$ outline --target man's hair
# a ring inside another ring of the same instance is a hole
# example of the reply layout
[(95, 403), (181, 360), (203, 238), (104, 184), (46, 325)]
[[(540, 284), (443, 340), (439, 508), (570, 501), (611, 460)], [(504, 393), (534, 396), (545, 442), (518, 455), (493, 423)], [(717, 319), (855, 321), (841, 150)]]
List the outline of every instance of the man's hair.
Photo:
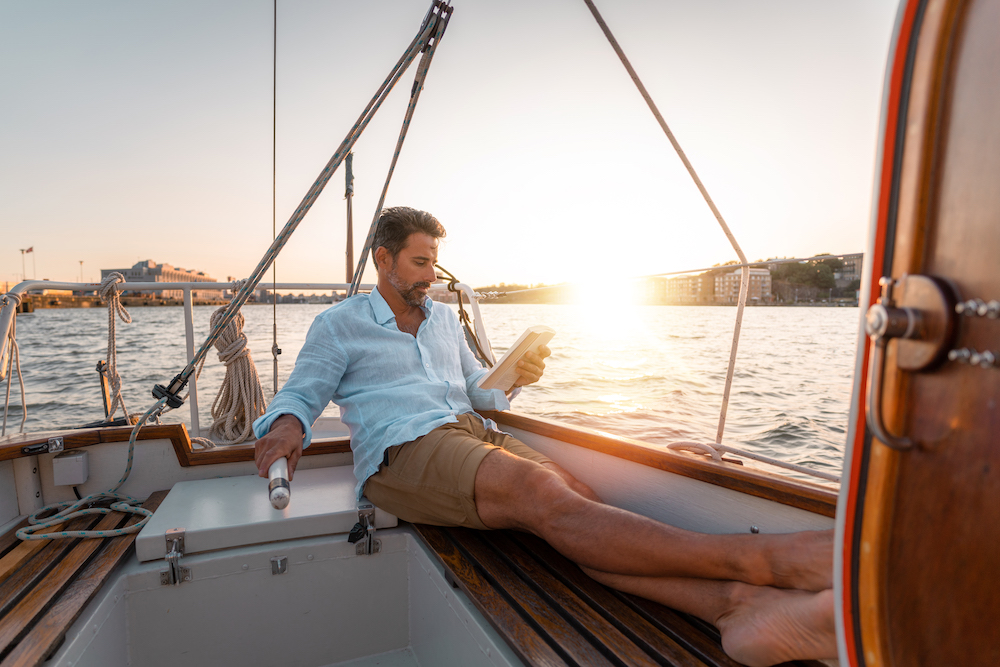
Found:
[(414, 233), (423, 233), (435, 238), (442, 238), (446, 236), (446, 231), (436, 218), (431, 214), (408, 207), (399, 206), (383, 209), (381, 212), (371, 251), (373, 261), (377, 268), (377, 261), (374, 255), (378, 247), (385, 247), (394, 260), (401, 250), (405, 248), (409, 237)]

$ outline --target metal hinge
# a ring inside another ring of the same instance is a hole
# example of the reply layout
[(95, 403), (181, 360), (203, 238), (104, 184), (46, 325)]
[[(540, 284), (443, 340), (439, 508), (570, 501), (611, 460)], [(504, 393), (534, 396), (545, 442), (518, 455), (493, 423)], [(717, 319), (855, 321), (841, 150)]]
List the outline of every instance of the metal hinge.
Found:
[(356, 544), (356, 555), (371, 555), (381, 552), (381, 540), (375, 537), (375, 506), (364, 497), (358, 504), (358, 512), (359, 520), (349, 534), (348, 542)]
[(191, 581), (191, 569), (180, 565), (180, 559), (184, 552), (184, 544), (185, 530), (181, 528), (176, 528), (165, 531), (166, 554), (165, 559), (168, 567), (160, 572), (160, 585), (178, 585), (184, 581)]

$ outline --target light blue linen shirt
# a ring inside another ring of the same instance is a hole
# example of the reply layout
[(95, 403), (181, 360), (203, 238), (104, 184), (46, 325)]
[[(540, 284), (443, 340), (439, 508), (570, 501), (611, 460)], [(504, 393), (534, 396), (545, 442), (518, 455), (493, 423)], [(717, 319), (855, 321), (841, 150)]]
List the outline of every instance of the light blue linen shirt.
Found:
[(358, 498), (369, 476), (377, 472), (387, 448), (413, 440), (446, 423), (457, 422), (457, 415), (483, 409), (506, 410), (511, 406), (502, 390), (482, 390), (474, 383), (487, 372), (469, 349), (456, 314), (447, 306), (426, 298), (422, 307), (425, 317), (415, 336), (398, 330), (394, 313), (376, 288), (368, 295), (355, 295), (318, 315), (311, 326), (290, 377), (271, 402), (266, 413), (252, 424), (258, 439), (268, 432), (275, 419), (287, 413), (298, 417), (305, 431), (304, 448), (312, 441), (312, 425), (332, 399), (341, 409), (341, 419), (350, 429)]

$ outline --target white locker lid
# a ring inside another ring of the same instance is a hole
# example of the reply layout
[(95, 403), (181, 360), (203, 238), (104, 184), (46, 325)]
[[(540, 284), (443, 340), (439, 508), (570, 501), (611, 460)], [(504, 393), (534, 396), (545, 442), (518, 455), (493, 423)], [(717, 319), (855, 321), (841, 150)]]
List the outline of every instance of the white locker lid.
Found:
[[(268, 480), (255, 475), (180, 482), (175, 484), (136, 539), (136, 555), (141, 562), (165, 558), (166, 552), (165, 531), (181, 528), (184, 532), (184, 553), (189, 554), (261, 543), (348, 532), (358, 521), (358, 503), (355, 493), (356, 480), (351, 466), (297, 470), (291, 483), (291, 501), (284, 510), (276, 510), (270, 505), (268, 494)], [(376, 529), (397, 526), (398, 520), (395, 516), (376, 508)]]

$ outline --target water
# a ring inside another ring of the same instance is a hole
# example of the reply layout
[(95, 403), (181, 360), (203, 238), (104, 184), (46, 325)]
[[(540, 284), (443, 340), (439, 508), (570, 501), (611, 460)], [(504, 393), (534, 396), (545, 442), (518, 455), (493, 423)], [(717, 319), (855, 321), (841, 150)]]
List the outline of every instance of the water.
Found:
[[(529, 326), (544, 323), (557, 331), (543, 381), (524, 390), (512, 407), (517, 411), (659, 444), (682, 440), (714, 442), (735, 317), (735, 307), (635, 306), (604, 299), (589, 306), (551, 305), (482, 305), (483, 316), (498, 356)], [(857, 308), (747, 308), (723, 442), (839, 475), (845, 443), (859, 314)], [(18, 317), (17, 332), (28, 399), (27, 431), (71, 427), (103, 418), (96, 363), (107, 354), (107, 311), (103, 309), (40, 310)], [(149, 391), (154, 383), (166, 384), (187, 361), (181, 308), (132, 308), (132, 324), (117, 323), (119, 371), (124, 383), (123, 395), (130, 412), (143, 411), (152, 404)], [(288, 377), (313, 317), (328, 305), (284, 305), (277, 307), (280, 356), (279, 383)], [(273, 392), (272, 307), (259, 305), (245, 307), (246, 332), (267, 397)], [(210, 408), (225, 373), (214, 352), (210, 354), (200, 380), (200, 421), (204, 429), (211, 423)], [(195, 307), (196, 345), (205, 339), (214, 307)], [(17, 431), (21, 416), (16, 384), (12, 387), (8, 434)], [(187, 406), (164, 417), (164, 421), (190, 421)], [(335, 405), (326, 414), (337, 414)]]

